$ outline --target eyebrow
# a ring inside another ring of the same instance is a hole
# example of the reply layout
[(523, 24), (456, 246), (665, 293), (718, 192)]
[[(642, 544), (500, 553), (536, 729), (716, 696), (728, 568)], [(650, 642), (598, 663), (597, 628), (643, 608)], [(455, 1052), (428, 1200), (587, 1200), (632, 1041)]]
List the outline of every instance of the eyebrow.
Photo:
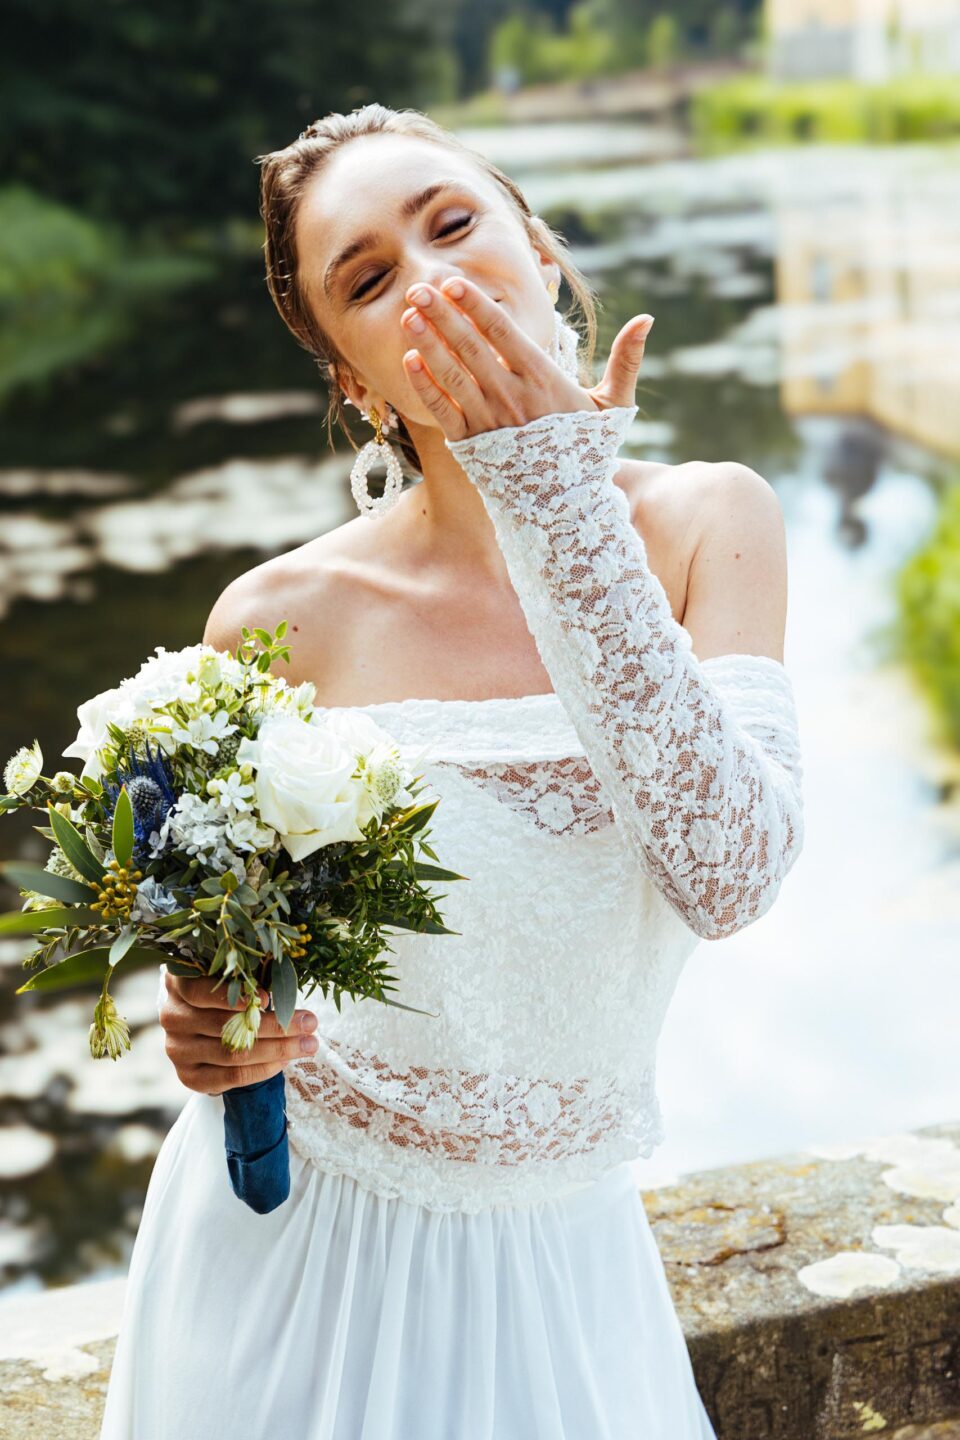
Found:
[[(439, 194), (451, 190), (461, 191), (471, 195), (482, 204), (482, 198), (468, 185), (458, 180), (446, 180), (433, 183), (405, 199), (401, 208), (400, 215), (403, 220), (410, 220)], [(363, 251), (376, 245), (380, 237), (376, 231), (366, 231), (356, 237), (343, 247), (325, 269), (323, 283), (324, 292), (329, 299), (336, 273)]]

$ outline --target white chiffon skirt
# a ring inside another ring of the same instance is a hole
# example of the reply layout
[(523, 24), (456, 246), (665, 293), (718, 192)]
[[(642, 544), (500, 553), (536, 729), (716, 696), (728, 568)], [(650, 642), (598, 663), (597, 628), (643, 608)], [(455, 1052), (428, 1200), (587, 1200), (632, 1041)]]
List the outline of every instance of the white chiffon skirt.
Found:
[(257, 1215), (232, 1193), (224, 1157), (222, 1099), (194, 1093), (167, 1135), (155, 1163), (136, 1237), (100, 1440), (447, 1440), (717, 1440), (697, 1387), (658, 1249), (629, 1164), (616, 1166), (591, 1185), (534, 1205), (488, 1208), (475, 1214), (433, 1211), (400, 1199), (386, 1199), (291, 1152), (291, 1194), (270, 1215)]

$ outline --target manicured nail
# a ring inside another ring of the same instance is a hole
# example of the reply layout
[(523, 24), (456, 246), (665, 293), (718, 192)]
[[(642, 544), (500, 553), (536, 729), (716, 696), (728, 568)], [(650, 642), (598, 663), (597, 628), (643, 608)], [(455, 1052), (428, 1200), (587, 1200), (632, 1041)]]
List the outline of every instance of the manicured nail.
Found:
[(305, 1055), (315, 1053), (318, 1048), (318, 1041), (313, 1037), (305, 1036), (300, 1039), (300, 1052)]
[(418, 288), (409, 293), (407, 298), (414, 304), (425, 307), (432, 303), (432, 296), (429, 290)]
[(318, 1017), (312, 1013), (307, 1013), (300, 1016), (299, 1023), (300, 1029), (306, 1031), (312, 1031), (317, 1027), (318, 1021)]
[(457, 280), (444, 282), (442, 288), (443, 292), (452, 298), (457, 299), (462, 298), (465, 293), (465, 286), (461, 281)]

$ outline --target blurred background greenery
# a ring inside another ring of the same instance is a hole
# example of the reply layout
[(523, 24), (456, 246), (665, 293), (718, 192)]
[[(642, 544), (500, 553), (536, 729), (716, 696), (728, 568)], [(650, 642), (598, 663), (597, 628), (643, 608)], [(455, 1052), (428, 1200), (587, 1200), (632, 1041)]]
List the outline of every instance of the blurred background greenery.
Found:
[[(735, 459), (754, 467), (777, 489), (788, 528), (791, 597), (786, 660), (797, 691), (807, 775), (808, 847), (776, 906), (757, 926), (693, 956), (665, 1028), (659, 1070), (669, 1140), (637, 1173), (648, 1186), (689, 1168), (772, 1154), (807, 1142), (952, 1119), (959, 1110), (955, 1055), (943, 1025), (960, 999), (954, 944), (960, 912), (960, 392), (954, 327), (960, 311), (958, 168), (960, 2), (892, 0), (885, 15), (857, 0), (678, 0), (669, 6), (644, 0), (366, 0), (198, 0), (161, 5), (10, 0), (0, 71), (0, 410), (0, 605), (5, 704), (0, 719), (0, 759), (37, 737), (54, 769), (81, 701), (131, 672), (154, 646), (195, 642), (217, 592), (242, 569), (350, 519), (349, 448), (326, 449), (323, 390), (315, 365), (282, 328), (263, 283), (255, 156), (288, 143), (314, 117), (371, 102), (424, 109), (516, 178), (534, 209), (564, 234), (600, 298), (598, 367), (621, 324), (644, 309), (656, 316), (639, 389), (631, 453), (667, 464)], [(151, 975), (116, 988), (135, 1033), (133, 1051), (116, 1066), (91, 1061), (85, 1042), (92, 997), (14, 997), (24, 945), (0, 944), (0, 1284), (12, 1291), (124, 1270), (158, 1143), (186, 1097), (162, 1051)], [(43, 859), (39, 838), (21, 815), (3, 822), (0, 853)]]

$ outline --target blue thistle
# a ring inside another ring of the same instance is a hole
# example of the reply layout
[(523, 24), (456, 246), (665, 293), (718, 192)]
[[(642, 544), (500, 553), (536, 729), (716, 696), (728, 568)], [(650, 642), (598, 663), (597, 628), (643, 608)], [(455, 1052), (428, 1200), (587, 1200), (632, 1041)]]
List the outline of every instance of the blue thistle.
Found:
[(111, 816), (123, 784), (125, 783), (133, 812), (135, 843), (146, 845), (152, 832), (160, 828), (177, 799), (163, 753), (159, 747), (151, 753), (149, 737), (146, 741), (146, 757), (139, 757), (130, 746), (128, 763), (124, 766), (118, 764), (116, 772), (118, 783), (105, 785), (111, 808)]

